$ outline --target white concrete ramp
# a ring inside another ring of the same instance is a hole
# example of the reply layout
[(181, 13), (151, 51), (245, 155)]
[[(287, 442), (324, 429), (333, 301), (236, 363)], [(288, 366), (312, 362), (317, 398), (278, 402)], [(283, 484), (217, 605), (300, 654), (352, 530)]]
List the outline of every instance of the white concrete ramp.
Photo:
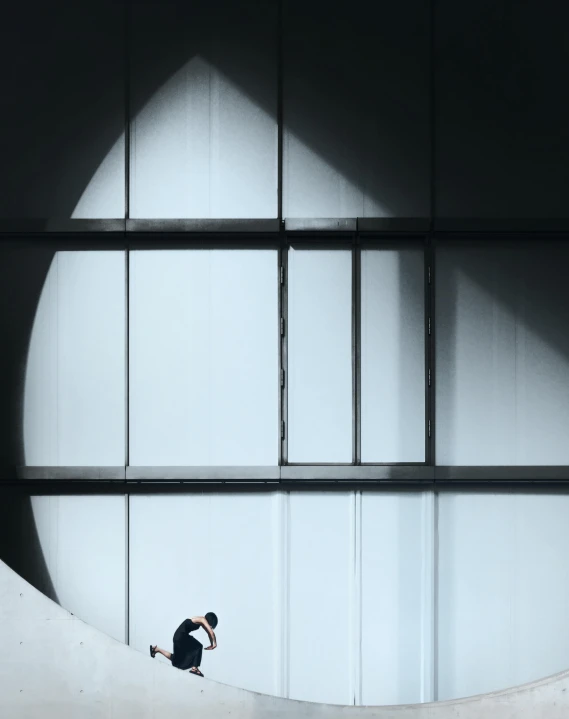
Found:
[(363, 719), (564, 719), (569, 715), (569, 671), (515, 688), (459, 700), (427, 704), (372, 707), (348, 707), (295, 701), (254, 693), (193, 676), (142, 654), (116, 641), (81, 621), (39, 592), (0, 561), (0, 637), (2, 648), (0, 663), (0, 717), (7, 719), (146, 719), (151, 718), (178, 719), (189, 717), (204, 719), (303, 719), (333, 719), (340, 717)]

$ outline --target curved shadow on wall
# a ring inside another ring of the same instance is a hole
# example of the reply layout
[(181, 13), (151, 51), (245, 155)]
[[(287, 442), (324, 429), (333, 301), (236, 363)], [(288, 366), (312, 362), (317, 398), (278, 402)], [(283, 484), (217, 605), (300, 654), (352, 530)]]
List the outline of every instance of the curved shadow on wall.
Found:
[(55, 602), (59, 602), (44, 556), (39, 537), (30, 497), (17, 489), (0, 486), (0, 557), (4, 562), (33, 586)]

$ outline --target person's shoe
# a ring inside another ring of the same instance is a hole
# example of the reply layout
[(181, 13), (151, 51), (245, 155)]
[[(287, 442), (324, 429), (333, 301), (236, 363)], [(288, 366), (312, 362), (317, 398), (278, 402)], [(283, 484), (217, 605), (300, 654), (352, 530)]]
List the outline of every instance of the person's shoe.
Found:
[(155, 647), (154, 649), (152, 645), (150, 645), (150, 655), (153, 659), (154, 658), (156, 654)]
[(203, 673), (198, 669), (190, 669), (189, 672), (190, 673), (197, 675), (201, 677), (204, 677)]

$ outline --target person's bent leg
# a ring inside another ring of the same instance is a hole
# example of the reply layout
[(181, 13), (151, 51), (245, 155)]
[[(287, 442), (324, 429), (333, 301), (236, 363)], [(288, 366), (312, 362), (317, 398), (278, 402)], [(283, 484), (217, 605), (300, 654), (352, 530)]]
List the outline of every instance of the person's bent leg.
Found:
[(172, 653), (160, 648), (156, 645), (154, 648), (155, 653), (159, 653), (163, 655), (166, 659), (171, 660), (172, 656)]

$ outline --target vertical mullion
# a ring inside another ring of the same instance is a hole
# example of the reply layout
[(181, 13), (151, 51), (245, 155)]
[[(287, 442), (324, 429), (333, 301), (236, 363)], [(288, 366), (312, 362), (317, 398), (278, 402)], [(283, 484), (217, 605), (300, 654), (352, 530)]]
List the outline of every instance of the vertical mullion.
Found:
[(124, 108), (125, 114), (124, 121), (125, 143), (124, 161), (125, 183), (125, 204), (124, 208), (125, 226), (126, 230), (126, 220), (128, 220), (130, 215), (130, 29), (131, 16), (130, 9), (130, 2), (127, 0), (125, 7), (124, 21), (125, 25), (124, 74)]
[(130, 391), (130, 359), (129, 354), (130, 336), (130, 251), (128, 245), (128, 241), (125, 237), (125, 468), (129, 466), (130, 428), (130, 403), (129, 399)]
[[(429, 275), (432, 283), (432, 268), (430, 238), (425, 238), (424, 255), (424, 345), (425, 375), (424, 379), (425, 387), (425, 461), (428, 465), (432, 464), (432, 439), (433, 425), (431, 416), (432, 402), (432, 397), (431, 392), (433, 377), (431, 362), (432, 358), (431, 345), (431, 336), (429, 334), (429, 318), (431, 323), (431, 334), (432, 332), (431, 303), (431, 286), (429, 283)], [(430, 421), (431, 432), (429, 437), (429, 423)]]
[(356, 464), (361, 464), (361, 423), (362, 419), (361, 410), (361, 312), (361, 248), (358, 236), (356, 239), (355, 258), (355, 305), (356, 337), (355, 336), (356, 362), (355, 373), (356, 379), (355, 406), (355, 419), (356, 427), (355, 431), (356, 445)]
[(429, 250), (428, 255), (430, 270), (431, 281), (428, 294), (429, 312), (431, 320), (431, 332), (428, 348), (429, 365), (431, 381), (429, 389), (429, 416), (431, 431), (429, 446), (429, 464), (436, 465), (436, 396), (435, 392), (436, 386), (436, 352), (435, 335), (436, 331), (435, 314), (435, 292), (436, 272), (435, 261), (436, 253), (431, 241), (429, 241)]
[[(288, 382), (289, 378), (288, 365), (288, 247), (285, 245), (281, 245), (280, 253), (280, 266), (284, 274), (284, 282), (280, 284), (279, 305), (279, 320), (280, 364), (280, 368), (284, 373), (284, 385), (280, 387), (280, 413), (281, 422), (284, 423), (284, 436), (281, 435), (280, 446), (280, 457), (279, 461), (280, 465), (286, 465), (288, 462), (288, 438), (289, 434), (288, 417)], [(284, 334), (280, 334), (280, 319), (284, 318)], [(283, 425), (279, 422), (279, 434)]]
[(360, 422), (358, 416), (358, 399), (359, 377), (358, 362), (359, 338), (358, 284), (358, 242), (355, 234), (352, 239), (352, 249), (351, 253), (352, 263), (352, 331), (351, 335), (352, 347), (352, 464), (356, 465), (360, 463), (360, 458), (358, 450), (358, 430)]
[(277, 212), (279, 221), (279, 228), (283, 222), (283, 113), (283, 0), (278, 0), (277, 37), (277, 141), (278, 145), (277, 150), (277, 180), (278, 208)]

